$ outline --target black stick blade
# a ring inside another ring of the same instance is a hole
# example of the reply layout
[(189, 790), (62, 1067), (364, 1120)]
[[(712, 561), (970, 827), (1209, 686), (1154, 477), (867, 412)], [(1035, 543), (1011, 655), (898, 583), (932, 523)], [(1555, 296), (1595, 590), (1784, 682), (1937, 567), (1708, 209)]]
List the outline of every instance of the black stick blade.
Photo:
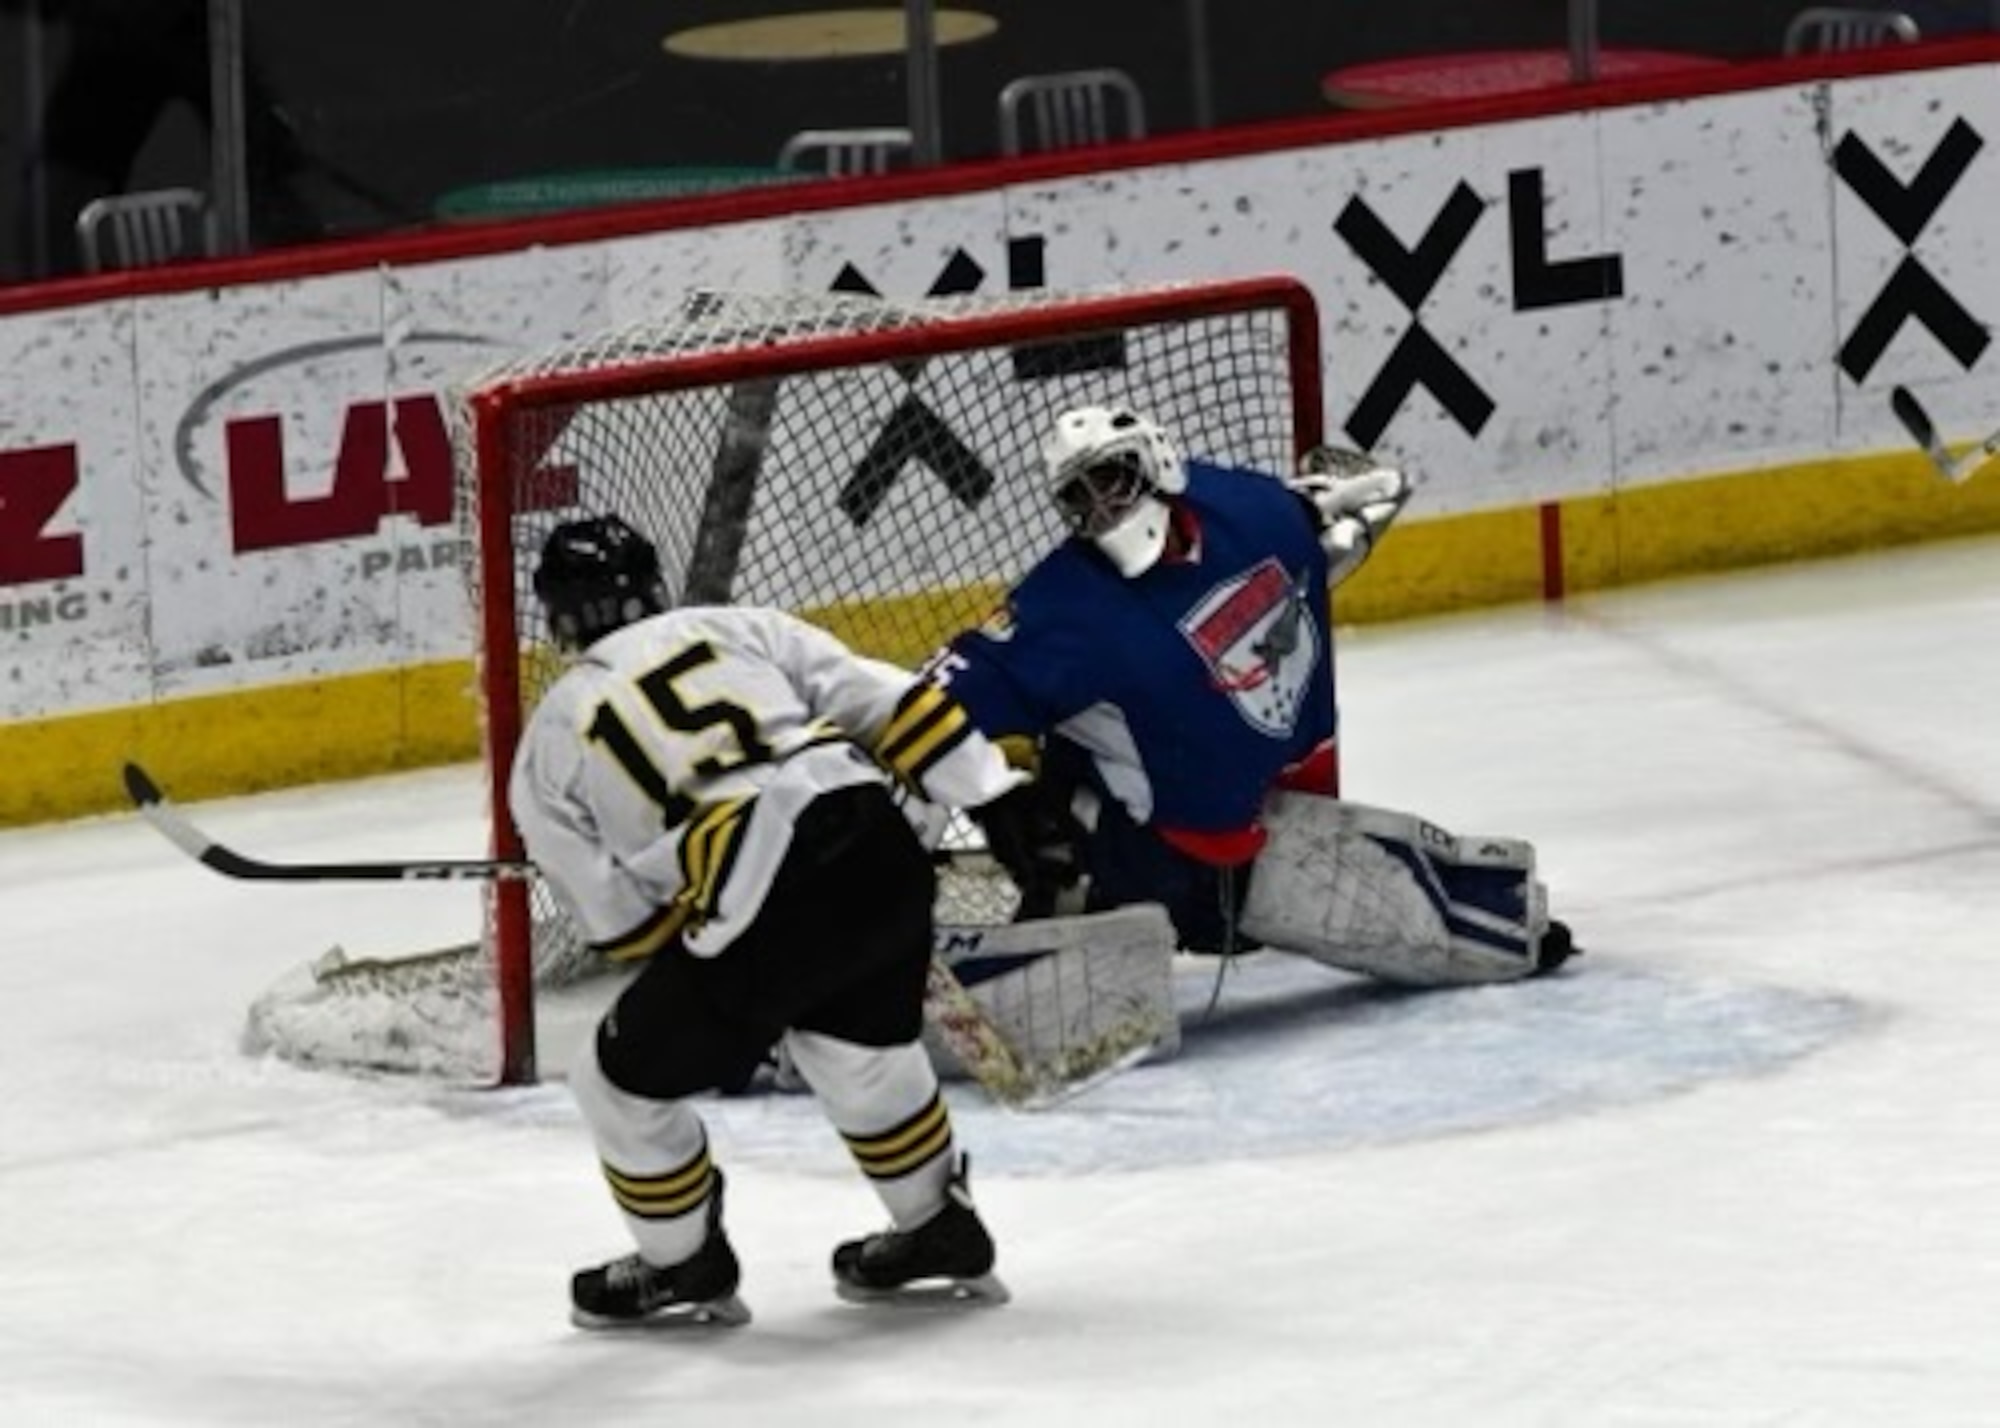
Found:
[(1890, 400), (1892, 411), (1940, 474), (1954, 483), (1963, 482), (2000, 453), (2000, 430), (1956, 458), (1952, 455), (1927, 411), (1909, 388), (1899, 385), (1891, 389)]
[(135, 805), (141, 808), (158, 804), (164, 796), (158, 786), (140, 766), (133, 762), (126, 762), (123, 767), (123, 781), (129, 797)]

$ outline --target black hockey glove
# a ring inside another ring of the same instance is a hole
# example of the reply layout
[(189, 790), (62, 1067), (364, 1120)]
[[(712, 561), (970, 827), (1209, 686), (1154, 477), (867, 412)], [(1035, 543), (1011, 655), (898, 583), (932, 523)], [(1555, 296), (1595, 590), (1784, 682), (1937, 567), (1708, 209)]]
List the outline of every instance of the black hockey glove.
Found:
[(1075, 884), (1080, 874), (1076, 824), (1040, 786), (1030, 781), (987, 803), (968, 811), (985, 835), (989, 851), (1022, 893), (1017, 918), (1050, 916), (1059, 893)]

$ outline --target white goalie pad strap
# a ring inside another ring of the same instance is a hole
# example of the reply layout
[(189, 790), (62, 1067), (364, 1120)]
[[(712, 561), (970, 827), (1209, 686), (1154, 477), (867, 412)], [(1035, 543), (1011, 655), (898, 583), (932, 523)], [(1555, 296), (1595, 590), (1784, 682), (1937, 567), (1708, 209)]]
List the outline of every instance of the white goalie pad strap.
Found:
[(1545, 896), (1535, 877), (1534, 849), (1522, 839), (1497, 837), (1457, 837), (1413, 815), (1304, 793), (1281, 791), (1267, 799), (1263, 813), (1270, 840), (1254, 864), (1240, 922), (1246, 935), (1274, 949), (1298, 953), (1336, 967), (1418, 987), (1514, 980), (1533, 973), (1538, 945), (1547, 925)]
[[(1153, 903), (1091, 914), (1031, 920), (995, 926), (938, 926), (935, 950), (1023, 1062), (1053, 1079), (1073, 1079), (1115, 1062), (1164, 1060), (1179, 1052), (1181, 1035), (1172, 986), (1173, 928), (1164, 910)], [(924, 1041), (941, 1078), (961, 1078), (965, 1073), (934, 1028), (926, 1025)]]

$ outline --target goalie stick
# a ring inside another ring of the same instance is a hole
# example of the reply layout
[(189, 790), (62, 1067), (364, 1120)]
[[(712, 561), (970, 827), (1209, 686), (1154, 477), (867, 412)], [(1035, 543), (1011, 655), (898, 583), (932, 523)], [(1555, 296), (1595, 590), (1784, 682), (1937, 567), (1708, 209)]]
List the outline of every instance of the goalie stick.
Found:
[(1897, 417), (1939, 473), (1954, 483), (1963, 482), (2000, 453), (2000, 429), (1956, 459), (1951, 455), (1930, 416), (1909, 387), (1898, 385), (1891, 392), (1891, 407)]
[[(187, 855), (226, 877), (263, 881), (433, 881), (531, 878), (537, 873), (532, 862), (506, 860), (452, 859), (276, 863), (248, 856), (214, 839), (185, 817), (141, 766), (127, 761), (122, 771), (127, 792), (147, 822)], [(933, 956), (927, 980), (923, 1010), (970, 1076), (997, 1102), (1012, 1109), (1035, 1110), (1080, 1093), (1117, 1068), (1096, 1066), (1086, 1075), (1063, 1076), (1059, 1070), (1027, 1066), (949, 968)]]

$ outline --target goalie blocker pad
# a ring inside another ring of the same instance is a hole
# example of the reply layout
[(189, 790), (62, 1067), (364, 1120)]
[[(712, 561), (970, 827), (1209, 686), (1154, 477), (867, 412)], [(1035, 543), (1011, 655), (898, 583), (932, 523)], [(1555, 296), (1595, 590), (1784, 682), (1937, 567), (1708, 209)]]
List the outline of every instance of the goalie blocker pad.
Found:
[(1246, 935), (1276, 950), (1293, 952), (1335, 967), (1406, 985), (1429, 987), (1516, 980), (1535, 972), (1537, 950), (1548, 925), (1545, 891), (1535, 877), (1535, 849), (1525, 840), (1502, 837), (1457, 837), (1414, 815), (1299, 792), (1279, 791), (1268, 797), (1263, 812), (1269, 840), (1253, 866), (1239, 924)]
[[(1071, 1080), (1118, 1062), (1164, 1060), (1178, 1053), (1182, 1038), (1172, 985), (1173, 929), (1164, 909), (1152, 903), (1096, 913), (985, 926), (939, 924), (934, 943), (935, 954), (957, 977), (1023, 1064), (1050, 1080)], [(967, 1074), (933, 1025), (925, 1024), (924, 1043), (941, 1078), (960, 1079)]]

